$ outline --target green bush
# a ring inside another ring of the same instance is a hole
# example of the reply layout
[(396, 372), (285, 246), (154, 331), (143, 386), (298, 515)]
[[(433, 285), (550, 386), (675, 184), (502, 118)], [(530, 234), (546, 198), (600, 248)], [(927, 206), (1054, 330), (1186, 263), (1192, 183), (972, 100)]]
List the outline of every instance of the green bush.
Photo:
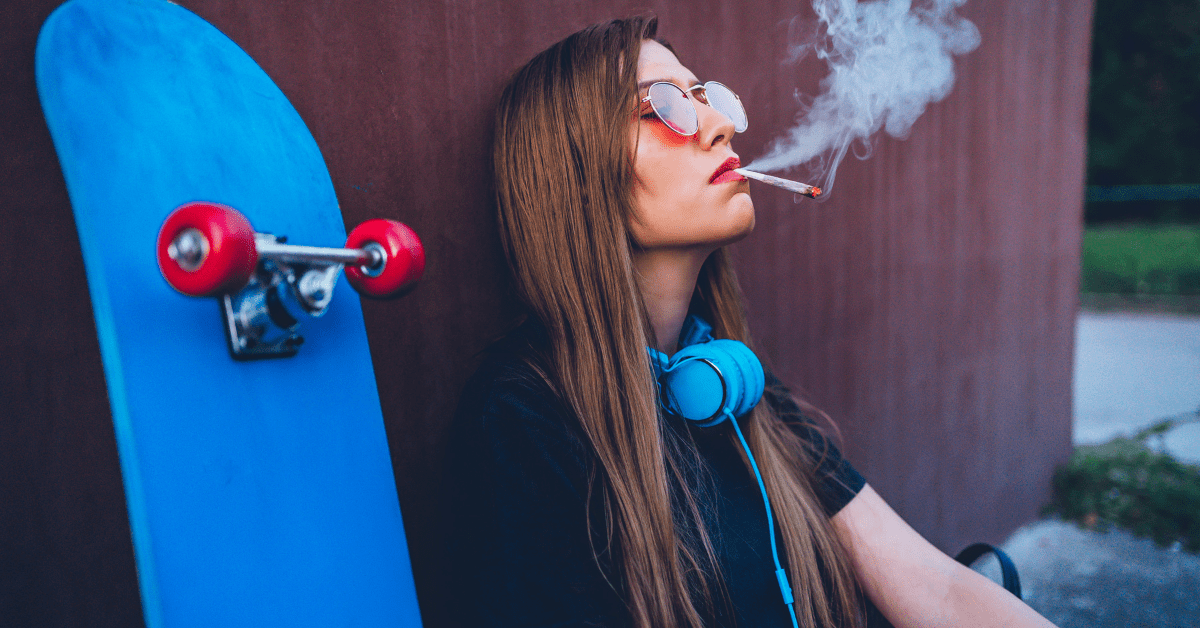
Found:
[(1151, 538), (1162, 547), (1177, 542), (1189, 552), (1200, 552), (1200, 467), (1180, 463), (1168, 455), (1151, 452), (1140, 440), (1118, 439), (1105, 445), (1078, 448), (1070, 463), (1058, 469), (1053, 477), (1054, 501), (1048, 510), (1087, 527), (1102, 529), (1115, 525), (1129, 530), (1136, 535)]
[(1089, 268), (1085, 266), (1081, 271), (1081, 291), (1087, 293), (1110, 294), (1137, 294), (1137, 281), (1132, 277), (1101, 268)]

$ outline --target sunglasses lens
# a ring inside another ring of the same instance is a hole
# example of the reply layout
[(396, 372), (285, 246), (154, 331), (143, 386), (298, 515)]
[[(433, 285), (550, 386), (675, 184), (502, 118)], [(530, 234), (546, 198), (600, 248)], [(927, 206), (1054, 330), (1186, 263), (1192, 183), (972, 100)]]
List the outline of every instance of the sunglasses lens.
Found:
[(683, 135), (693, 135), (698, 129), (698, 122), (694, 108), (681, 89), (671, 83), (655, 83), (647, 90), (651, 105), (658, 116), (666, 125), (674, 131)]
[(739, 133), (745, 131), (748, 126), (748, 120), (744, 109), (739, 99), (728, 87), (716, 82), (708, 82), (705, 86), (708, 102), (715, 109), (730, 119), (734, 123), (735, 131)]

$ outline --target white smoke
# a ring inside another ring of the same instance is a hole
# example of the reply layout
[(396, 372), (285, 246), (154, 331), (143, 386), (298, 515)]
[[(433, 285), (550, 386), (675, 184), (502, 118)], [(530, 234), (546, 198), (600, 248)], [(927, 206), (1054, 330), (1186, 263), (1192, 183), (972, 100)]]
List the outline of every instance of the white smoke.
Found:
[(892, 137), (905, 138), (928, 104), (939, 101), (950, 93), (954, 82), (953, 55), (968, 53), (980, 44), (980, 33), (972, 22), (955, 14), (955, 9), (967, 0), (927, 0), (914, 6), (912, 0), (812, 0), (818, 21), (805, 24), (793, 23), (791, 60), (796, 63), (811, 53), (828, 65), (829, 73), (820, 83), (820, 93), (814, 98), (796, 97), (801, 106), (795, 126), (770, 144), (767, 154), (748, 165), (748, 170), (775, 171), (804, 165), (806, 180), (819, 186), (827, 193), (832, 189), (838, 166), (853, 145), (855, 156), (865, 160), (871, 153), (871, 136), (882, 127)]

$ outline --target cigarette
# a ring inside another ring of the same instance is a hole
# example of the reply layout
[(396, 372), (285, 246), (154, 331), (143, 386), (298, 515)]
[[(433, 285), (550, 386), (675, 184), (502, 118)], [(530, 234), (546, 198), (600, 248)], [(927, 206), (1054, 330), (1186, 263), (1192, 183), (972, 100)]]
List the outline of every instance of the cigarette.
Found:
[(818, 187), (752, 171), (744, 168), (738, 168), (733, 171), (749, 178), (771, 185), (785, 189), (797, 194), (801, 194), (810, 198), (814, 198), (822, 194), (822, 190)]

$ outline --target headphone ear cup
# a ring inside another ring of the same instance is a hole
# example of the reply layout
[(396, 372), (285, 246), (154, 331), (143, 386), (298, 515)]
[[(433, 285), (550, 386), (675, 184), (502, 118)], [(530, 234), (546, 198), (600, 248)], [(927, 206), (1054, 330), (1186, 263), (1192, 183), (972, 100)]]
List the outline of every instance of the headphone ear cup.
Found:
[(705, 344), (715, 353), (719, 355), (718, 367), (725, 376), (725, 382), (730, 391), (726, 405), (735, 416), (741, 416), (753, 409), (762, 397), (765, 385), (765, 376), (761, 363), (753, 352), (743, 342), (721, 338)]
[(724, 418), (721, 409), (725, 405), (728, 385), (723, 381), (722, 374), (711, 362), (710, 353), (704, 349), (705, 345), (694, 345), (680, 350), (671, 358), (660, 379), (660, 400), (667, 411), (704, 426), (714, 425)]
[(668, 360), (660, 378), (660, 401), (666, 411), (706, 427), (721, 423), (725, 418), (724, 411), (727, 407), (733, 416), (741, 416), (753, 409), (762, 397), (765, 383), (764, 371), (757, 357), (745, 344), (735, 340), (721, 339), (689, 346), (682, 349)]

